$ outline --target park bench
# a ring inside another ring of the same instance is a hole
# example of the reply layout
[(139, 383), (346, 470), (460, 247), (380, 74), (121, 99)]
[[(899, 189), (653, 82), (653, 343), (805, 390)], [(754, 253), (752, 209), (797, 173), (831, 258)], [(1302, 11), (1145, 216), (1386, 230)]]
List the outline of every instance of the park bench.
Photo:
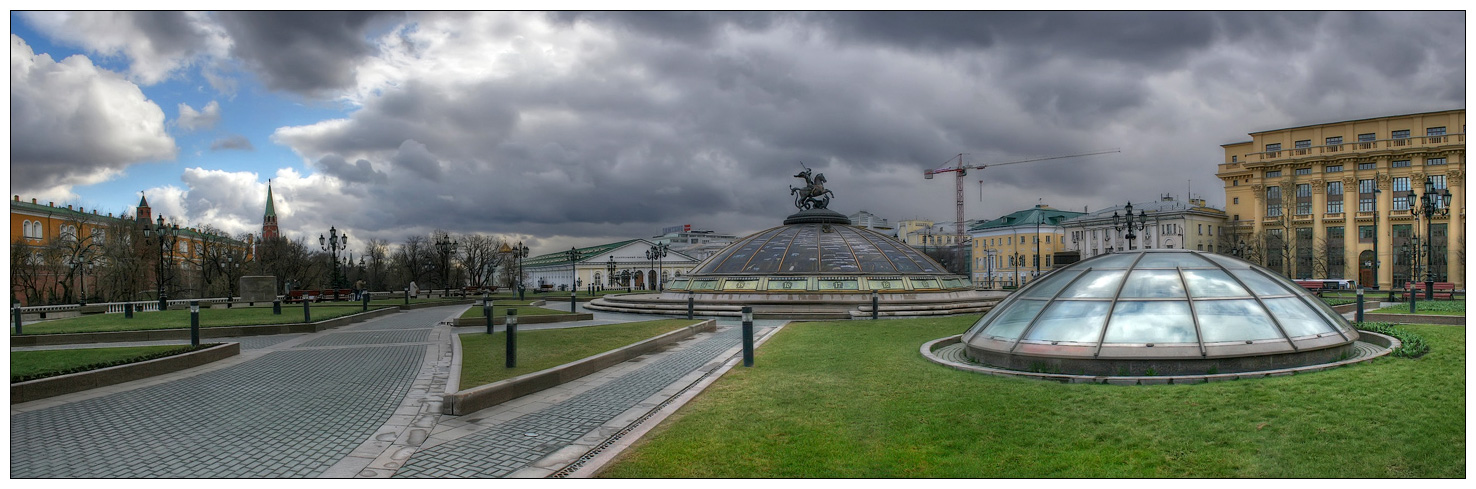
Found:
[[(1433, 282), (1434, 298), (1438, 300), (1451, 300), (1456, 292), (1454, 283), (1448, 282)], [(1403, 292), (1404, 299), (1408, 301), (1410, 290), (1419, 295), (1418, 298), (1424, 298), (1426, 287), (1424, 282), (1410, 282), (1410, 286)]]
[(1319, 291), (1323, 289), (1327, 284), (1322, 281), (1310, 281), (1298, 280), (1294, 283), (1311, 291)]

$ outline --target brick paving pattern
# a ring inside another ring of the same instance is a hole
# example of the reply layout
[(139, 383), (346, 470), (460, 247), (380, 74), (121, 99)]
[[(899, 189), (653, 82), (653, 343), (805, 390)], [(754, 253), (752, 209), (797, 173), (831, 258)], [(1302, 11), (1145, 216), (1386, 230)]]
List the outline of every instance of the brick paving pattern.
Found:
[(319, 337), (304, 343), (299, 347), (317, 347), (340, 346), (375, 344), (386, 344), (427, 342), (430, 334), (431, 329), (402, 329), (394, 330), (335, 333)]
[(716, 357), (739, 342), (739, 328), (727, 328), (700, 342), (647, 365), (628, 374), (535, 413), (528, 414), (494, 427), (416, 452), (394, 477), (430, 477), (439, 478), (502, 477), (534, 462), (550, 453), (566, 446)]

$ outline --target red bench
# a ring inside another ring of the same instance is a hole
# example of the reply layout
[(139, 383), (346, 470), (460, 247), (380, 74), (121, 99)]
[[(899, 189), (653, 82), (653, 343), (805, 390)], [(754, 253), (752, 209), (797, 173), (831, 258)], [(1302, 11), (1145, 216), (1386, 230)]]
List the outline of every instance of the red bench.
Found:
[[(1455, 287), (1454, 283), (1448, 282), (1434, 282), (1433, 285), (1434, 298), (1440, 300), (1451, 300), (1455, 292)], [(1418, 298), (1422, 299), (1426, 296), (1425, 292), (1426, 288), (1424, 282), (1410, 282), (1410, 286), (1403, 292), (1403, 297), (1408, 300), (1410, 291), (1419, 294)]]

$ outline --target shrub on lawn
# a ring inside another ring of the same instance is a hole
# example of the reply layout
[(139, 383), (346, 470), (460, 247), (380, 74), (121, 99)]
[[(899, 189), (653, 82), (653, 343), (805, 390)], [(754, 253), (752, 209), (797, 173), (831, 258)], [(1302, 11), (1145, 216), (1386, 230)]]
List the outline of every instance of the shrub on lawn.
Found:
[(1408, 358), (1417, 358), (1424, 355), (1430, 351), (1430, 347), (1420, 336), (1389, 323), (1373, 322), (1365, 322), (1355, 325), (1359, 329), (1395, 337), (1401, 341), (1402, 346), (1392, 352), (1393, 356)]

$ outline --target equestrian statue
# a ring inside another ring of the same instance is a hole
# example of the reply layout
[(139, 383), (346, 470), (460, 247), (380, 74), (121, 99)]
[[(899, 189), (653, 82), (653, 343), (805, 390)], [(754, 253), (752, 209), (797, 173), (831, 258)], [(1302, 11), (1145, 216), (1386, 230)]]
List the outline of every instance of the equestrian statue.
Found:
[(814, 175), (812, 180), (812, 170), (800, 163), (804, 170), (793, 177), (805, 179), (806, 185), (802, 187), (791, 186), (791, 195), (795, 196), (795, 206), (801, 210), (818, 209), (826, 209), (830, 200), (834, 193), (824, 188), (825, 178), (822, 173)]

